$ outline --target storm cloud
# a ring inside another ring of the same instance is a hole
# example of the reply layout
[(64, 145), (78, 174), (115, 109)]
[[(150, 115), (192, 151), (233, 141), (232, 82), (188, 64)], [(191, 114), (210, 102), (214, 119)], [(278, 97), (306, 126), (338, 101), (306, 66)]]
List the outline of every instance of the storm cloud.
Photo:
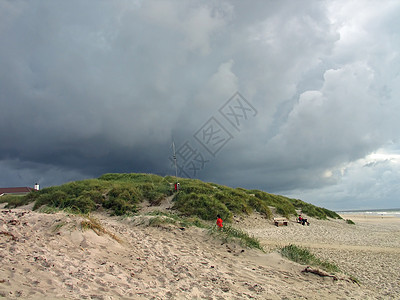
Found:
[(393, 1), (254, 1), (250, 4), (239, 1), (21, 1), (1, 0), (0, 5), (0, 186), (31, 186), (36, 182), (48, 186), (85, 178), (92, 178), (108, 172), (149, 172), (163, 175), (176, 174), (171, 160), (173, 140), (176, 147), (180, 174), (235, 187), (256, 188), (297, 198), (332, 209), (400, 207), (400, 146), (399, 137), (400, 93), (400, 2)]

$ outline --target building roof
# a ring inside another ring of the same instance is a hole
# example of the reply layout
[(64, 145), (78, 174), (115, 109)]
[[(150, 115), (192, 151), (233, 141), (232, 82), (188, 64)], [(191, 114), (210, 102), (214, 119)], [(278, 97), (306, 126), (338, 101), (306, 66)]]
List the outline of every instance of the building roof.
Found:
[(7, 194), (15, 194), (28, 193), (35, 189), (31, 188), (32, 187), (13, 187), (11, 188), (0, 188), (0, 195)]

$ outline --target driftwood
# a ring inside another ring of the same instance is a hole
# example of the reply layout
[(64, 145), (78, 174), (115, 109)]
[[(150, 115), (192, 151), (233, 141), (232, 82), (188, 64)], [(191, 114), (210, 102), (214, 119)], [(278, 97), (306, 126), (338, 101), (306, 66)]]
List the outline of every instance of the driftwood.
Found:
[(334, 281), (341, 280), (347, 281), (355, 284), (360, 285), (358, 281), (354, 278), (349, 276), (350, 277), (339, 277), (328, 273), (321, 270), (312, 268), (309, 266), (308, 266), (303, 270), (301, 271), (304, 273), (310, 273), (318, 275), (322, 277), (331, 277)]
[(339, 280), (340, 279), (336, 276), (328, 273), (321, 270), (312, 268), (309, 266), (308, 266), (301, 272), (306, 273), (312, 273), (318, 275), (322, 277), (331, 277), (335, 281)]

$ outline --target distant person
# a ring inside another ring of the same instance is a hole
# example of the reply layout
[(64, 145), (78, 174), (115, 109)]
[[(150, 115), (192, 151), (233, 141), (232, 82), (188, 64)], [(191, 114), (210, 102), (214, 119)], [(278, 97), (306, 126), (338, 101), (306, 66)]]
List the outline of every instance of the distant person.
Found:
[(179, 182), (175, 183), (174, 189), (175, 187), (175, 192), (179, 191), (180, 189), (180, 183)]
[(298, 223), (302, 224), (303, 226), (307, 224), (309, 227), (309, 223), (308, 220), (302, 217), (302, 215), (299, 215), (298, 219)]
[(222, 225), (223, 221), (224, 220), (222, 220), (220, 215), (218, 213), (217, 218), (217, 219), (216, 223), (218, 227), (218, 228), (222, 229), (223, 227), (223, 223)]

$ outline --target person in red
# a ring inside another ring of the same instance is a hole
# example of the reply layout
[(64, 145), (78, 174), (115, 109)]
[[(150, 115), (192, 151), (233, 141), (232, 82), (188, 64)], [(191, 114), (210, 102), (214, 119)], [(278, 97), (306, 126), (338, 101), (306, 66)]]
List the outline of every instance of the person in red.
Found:
[(299, 223), (302, 223), (303, 218), (302, 217), (300, 214), (298, 218)]
[(216, 225), (217, 223), (218, 228), (222, 229), (223, 227), (223, 223), (222, 225), (223, 222), (220, 215), (218, 213), (217, 218)]

